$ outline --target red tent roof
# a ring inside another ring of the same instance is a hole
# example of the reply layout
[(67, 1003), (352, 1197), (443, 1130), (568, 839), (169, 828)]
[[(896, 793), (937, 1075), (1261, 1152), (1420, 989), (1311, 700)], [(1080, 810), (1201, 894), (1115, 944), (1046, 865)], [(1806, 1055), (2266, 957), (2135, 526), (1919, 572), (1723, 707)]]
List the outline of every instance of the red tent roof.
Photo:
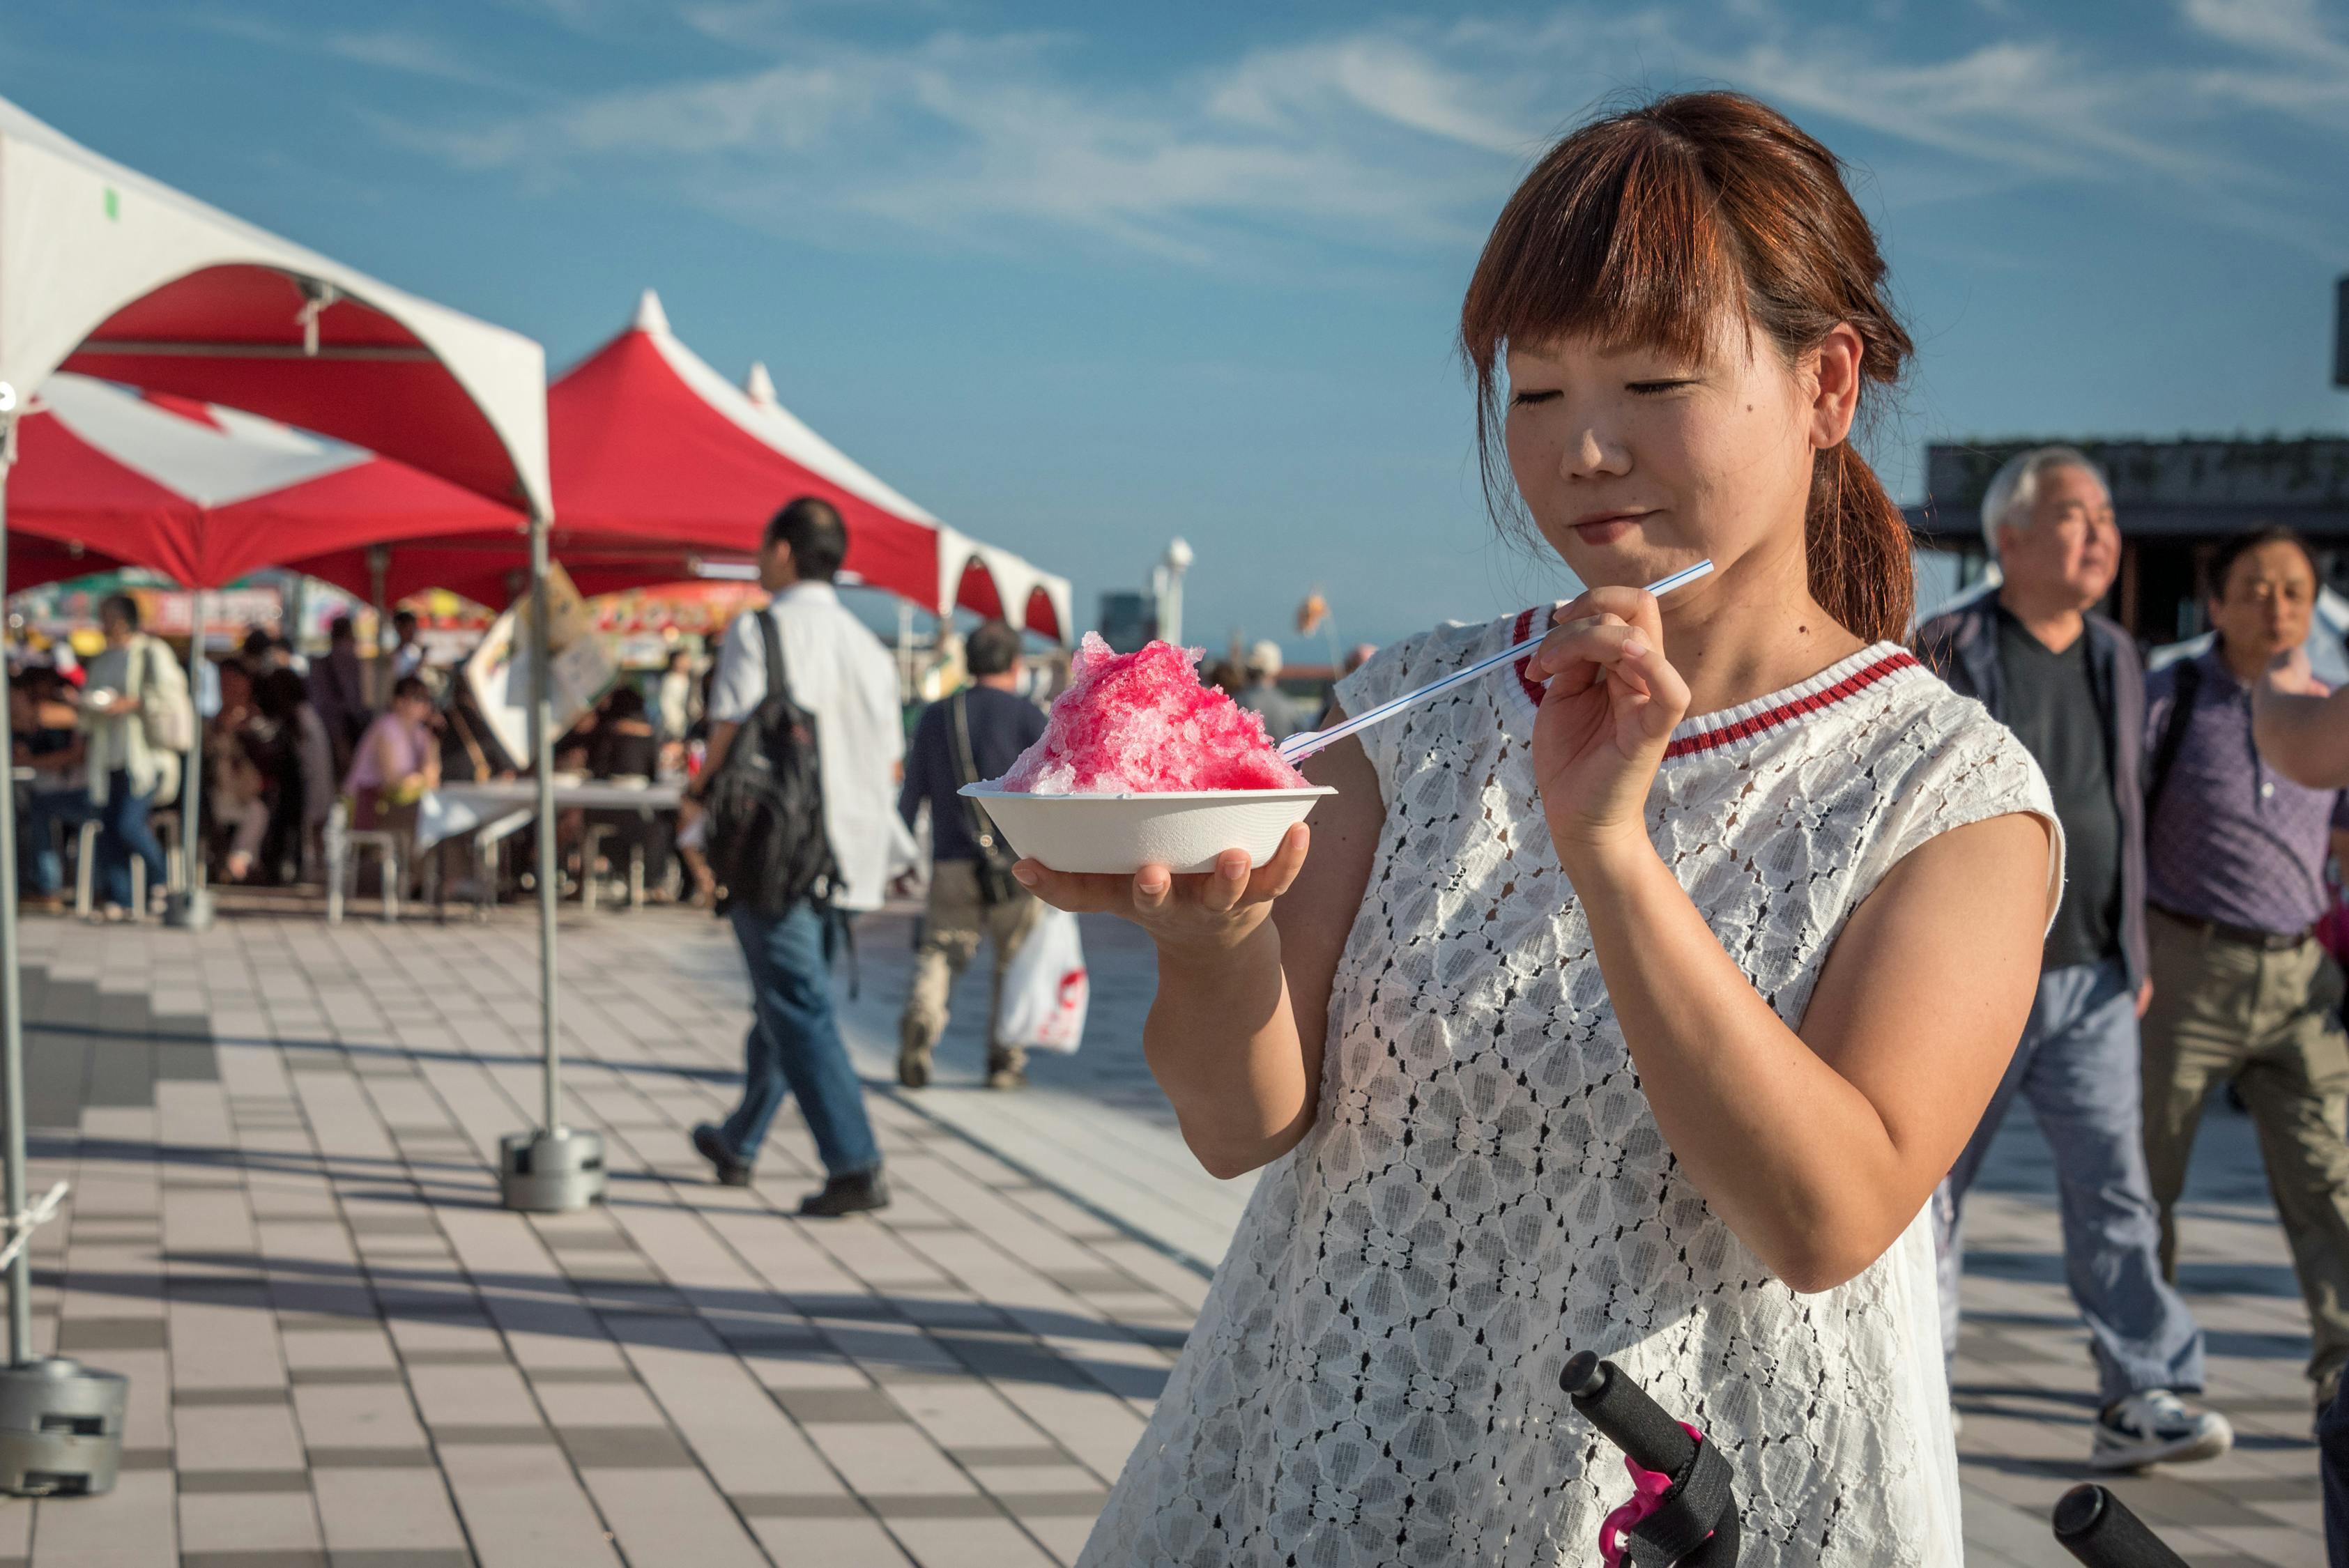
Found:
[(124, 562), (150, 567), (191, 586), (213, 587), (286, 557), (291, 541), (315, 550), (466, 530), (516, 533), (522, 516), (454, 483), (248, 413), (170, 397), (146, 397), (77, 375), (52, 376), (18, 424), (19, 457), (8, 480), (8, 524), (12, 536), (48, 542), (39, 560), (10, 556), (11, 588)]
[(754, 403), (671, 335), (656, 297), (647, 291), (635, 324), (551, 385), (547, 397), (557, 522), (574, 529), (667, 539), (746, 555), (756, 552), (766, 522), (784, 501), (816, 495), (837, 506), (849, 530), (847, 569), (864, 582), (936, 609), (940, 593), (936, 521), (899, 496), (888, 506), (868, 493), (879, 484), (852, 487), (790, 452)]
[[(656, 295), (647, 290), (632, 325), (553, 383), (547, 397), (556, 524), (597, 536), (667, 540), (712, 554), (753, 555), (775, 510), (798, 496), (820, 496), (840, 510), (850, 537), (844, 573), (936, 613), (959, 605), (990, 611), (1004, 598), (1031, 631), (1066, 639), (1067, 585), (1002, 551), (976, 545), (842, 453), (781, 407), (762, 367), (754, 367), (749, 390), (732, 385), (673, 335)], [(998, 573), (1012, 584), (1009, 593), (997, 592)]]
[[(956, 604), (986, 614), (1011, 614), (1031, 632), (1067, 640), (1069, 586), (1005, 551), (970, 542), (846, 457), (782, 407), (762, 366), (753, 366), (748, 388), (736, 388), (673, 335), (656, 295), (647, 290), (634, 323), (564, 375), (549, 389), (548, 408), (555, 504), (550, 551), (587, 596), (692, 578), (702, 560), (746, 561), (755, 555), (767, 521), (781, 504), (798, 496), (819, 495), (841, 509), (851, 540), (843, 575), (897, 594), (933, 613)], [(527, 543), (509, 532), (493, 536), (413, 539), (388, 550), (387, 593), (392, 598), (436, 586), (492, 605), (511, 600), (528, 573)], [(280, 562), (364, 594), (371, 585), (367, 550), (347, 549)]]

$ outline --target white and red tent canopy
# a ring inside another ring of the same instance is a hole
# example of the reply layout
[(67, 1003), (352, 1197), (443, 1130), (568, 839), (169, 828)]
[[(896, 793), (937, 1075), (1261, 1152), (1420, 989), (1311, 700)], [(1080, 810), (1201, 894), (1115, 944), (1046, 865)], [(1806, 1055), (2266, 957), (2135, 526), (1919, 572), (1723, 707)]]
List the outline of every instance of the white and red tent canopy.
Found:
[[(18, 423), (19, 457), (9, 481), (9, 590), (127, 564), (149, 567), (192, 586), (217, 587), (263, 566), (285, 566), (332, 583), (357, 595), (395, 601), (428, 588), (443, 588), (490, 605), (513, 601), (528, 584), (526, 519), (464, 488), (356, 448), (236, 409), (58, 372), (26, 406)], [(558, 521), (550, 536), (553, 553), (587, 595), (695, 578), (705, 566), (749, 567), (747, 554), (704, 551), (687, 541), (574, 528)], [(942, 530), (953, 547), (989, 552), (993, 572), (969, 572), (958, 584), (960, 603), (983, 614), (999, 614), (996, 583), (1020, 584), (1025, 562)], [(1048, 634), (1065, 619), (1037, 625)]]
[(0, 380), (28, 397), (59, 367), (254, 411), (357, 443), (525, 511), (549, 506), (543, 350), (529, 339), (419, 298), (233, 217), (86, 149), (14, 105), (0, 99)]
[[(161, 394), (141, 394), (63, 371), (49, 377), (18, 419), (19, 456), (10, 480), (8, 524), (13, 537), (47, 542), (47, 551), (12, 549), (8, 564), (11, 589), (121, 562), (150, 567), (191, 586), (214, 587), (297, 552), (311, 553), (462, 531), (489, 531), (515, 541), (525, 525), (523, 515), (443, 479), (251, 413)], [(364, 562), (355, 581), (339, 584), (364, 594), (369, 584)]]
[(819, 495), (841, 510), (851, 538), (845, 573), (940, 615), (965, 606), (1066, 642), (1072, 634), (1069, 583), (1006, 552), (970, 542), (855, 463), (781, 407), (763, 369), (754, 372), (750, 391), (739, 390), (674, 336), (655, 294), (647, 290), (633, 325), (557, 380), (547, 396), (558, 522), (592, 535), (668, 539), (714, 553), (754, 554), (766, 523), (781, 504), (802, 495)]

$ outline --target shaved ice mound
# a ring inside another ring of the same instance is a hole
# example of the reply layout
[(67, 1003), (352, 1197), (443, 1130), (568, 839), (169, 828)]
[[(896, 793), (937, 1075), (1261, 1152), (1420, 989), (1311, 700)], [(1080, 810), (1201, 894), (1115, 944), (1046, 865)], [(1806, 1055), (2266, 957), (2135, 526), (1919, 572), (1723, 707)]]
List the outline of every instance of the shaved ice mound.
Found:
[(1003, 790), (1044, 795), (1307, 789), (1309, 781), (1279, 755), (1258, 715), (1237, 705), (1226, 692), (1201, 685), (1194, 667), (1205, 654), (1154, 641), (1134, 654), (1115, 655), (1096, 634), (1087, 634), (1075, 657), (1071, 686), (1053, 702), (1045, 735), (1019, 758), (998, 786)]

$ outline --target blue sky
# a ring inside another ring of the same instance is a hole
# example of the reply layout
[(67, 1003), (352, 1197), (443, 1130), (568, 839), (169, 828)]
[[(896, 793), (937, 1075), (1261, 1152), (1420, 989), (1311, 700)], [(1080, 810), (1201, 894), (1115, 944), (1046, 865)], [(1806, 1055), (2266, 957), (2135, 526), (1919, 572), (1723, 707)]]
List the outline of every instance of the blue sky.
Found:
[(191, 5), (82, 1), (0, 10), (0, 92), (102, 151), (401, 284), (536, 335), (561, 366), (624, 325), (639, 288), (658, 287), (679, 335), (730, 376), (763, 357), (788, 404), (840, 446), (944, 518), (1073, 576), (1081, 594), (1137, 583), (1171, 534), (1195, 544), (1188, 640), (1279, 634), (1308, 589), (1324, 589), (1349, 641), (1497, 613), (1562, 587), (1562, 572), (1494, 542), (1475, 488), (1466, 395), (1450, 346), (1459, 295), (1490, 218), (1546, 139), (1612, 96), (1729, 84), (1774, 100), (1852, 162), (1921, 352), (1906, 397), (1868, 443), (1898, 495), (1913, 496), (1922, 443), (1949, 436), (2339, 430), (2345, 410), (2328, 383), (2332, 279), (2349, 267), (2341, 149), (2349, 128), (2349, 11), (2304, 0), (1958, 3), (1407, 6), (739, 0), (373, 0), (366, 6), (239, 0)]

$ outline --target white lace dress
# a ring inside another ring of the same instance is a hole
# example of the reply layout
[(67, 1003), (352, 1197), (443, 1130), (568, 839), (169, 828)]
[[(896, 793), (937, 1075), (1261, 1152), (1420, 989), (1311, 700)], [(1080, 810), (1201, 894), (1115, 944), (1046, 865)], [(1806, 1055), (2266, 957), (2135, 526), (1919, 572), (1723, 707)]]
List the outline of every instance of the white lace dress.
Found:
[[(1836, 1290), (1798, 1296), (1740, 1243), (1679, 1171), (1643, 1097), (1572, 891), (1555, 861), (1528, 760), (1537, 689), (1504, 672), (1367, 735), (1387, 812), (1365, 901), (1337, 967), (1317, 1121), (1299, 1147), (1265, 1171), (1179, 1362), (1081, 1556), (1085, 1568), (1150, 1564), (1279, 1568), (1595, 1563), (1599, 1522), (1630, 1492), (1619, 1454), (1571, 1409), (1557, 1381), (1568, 1356), (1586, 1347), (1618, 1361), (1672, 1412), (1702, 1427), (1733, 1463), (1749, 1565), (1957, 1565), (1962, 1553), (1930, 1230), (1921, 1216), (1876, 1264)], [(1906, 851), (1949, 828), (2017, 810), (2054, 819), (2044, 779), (2018, 741), (1893, 644), (1879, 644), (1772, 697), (1683, 724), (1650, 796), (1652, 839), (1723, 944), (1783, 1019), (1796, 1024), (1847, 916)], [(1525, 634), (1530, 613), (1479, 627), (1445, 627), (1390, 648), (1340, 687), (1350, 712), (1413, 687)]]

